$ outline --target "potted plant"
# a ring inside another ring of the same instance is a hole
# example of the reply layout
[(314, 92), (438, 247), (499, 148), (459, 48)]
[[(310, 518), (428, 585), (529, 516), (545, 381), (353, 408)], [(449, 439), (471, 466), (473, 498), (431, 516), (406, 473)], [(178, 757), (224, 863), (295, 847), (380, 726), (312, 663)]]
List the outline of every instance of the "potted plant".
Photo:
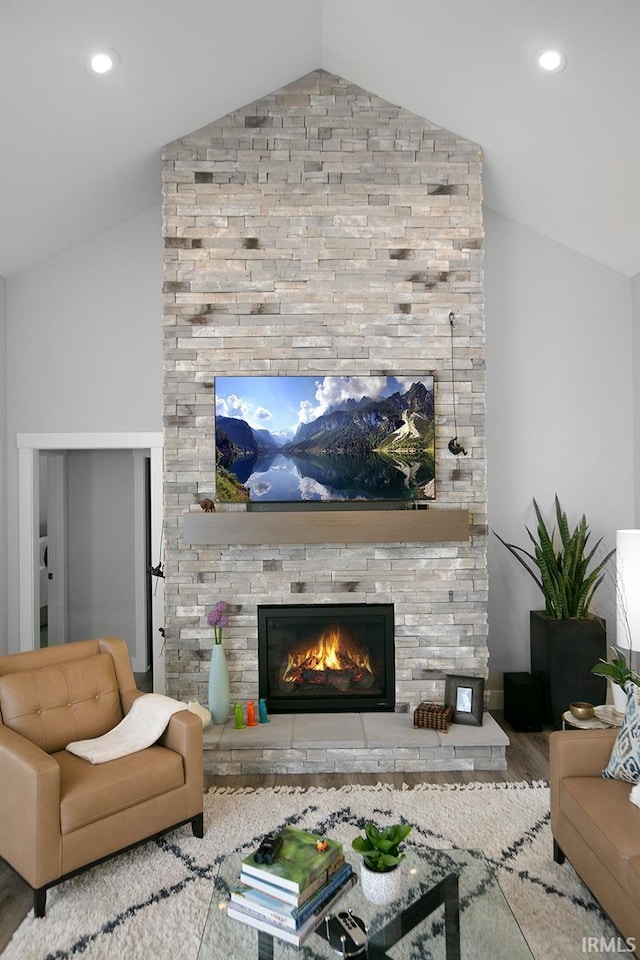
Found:
[(556, 495), (555, 504), (557, 528), (549, 532), (537, 503), (533, 500), (537, 521), (537, 538), (525, 527), (533, 546), (533, 552), (507, 542), (496, 533), (499, 540), (523, 566), (539, 587), (544, 597), (545, 610), (530, 612), (531, 673), (540, 680), (544, 693), (547, 719), (558, 729), (561, 725), (562, 715), (571, 701), (605, 702), (606, 680), (591, 670), (593, 663), (606, 657), (606, 623), (590, 612), (593, 596), (604, 577), (604, 568), (616, 550), (610, 550), (600, 562), (594, 562), (602, 538), (587, 552), (589, 530), (584, 514), (572, 532)]
[(358, 836), (352, 842), (352, 848), (363, 857), (361, 872), (361, 883), (364, 896), (371, 902), (379, 904), (388, 903), (400, 894), (401, 878), (396, 868), (407, 855), (401, 851), (401, 845), (411, 831), (413, 826), (406, 824), (394, 824), (380, 831), (373, 822), (368, 822), (365, 826), (364, 836)]
[(615, 711), (621, 715), (625, 712), (627, 692), (626, 685), (630, 682), (640, 686), (640, 676), (630, 668), (623, 654), (614, 648), (611, 649), (618, 655), (607, 661), (601, 660), (592, 667), (592, 673), (608, 678), (611, 682), (612, 693)]

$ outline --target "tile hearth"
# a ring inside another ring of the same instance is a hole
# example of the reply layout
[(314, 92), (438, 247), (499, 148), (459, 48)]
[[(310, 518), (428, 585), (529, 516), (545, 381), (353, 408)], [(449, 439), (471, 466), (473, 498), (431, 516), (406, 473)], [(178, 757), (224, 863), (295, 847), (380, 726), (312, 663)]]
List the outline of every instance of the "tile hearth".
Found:
[(412, 714), (406, 713), (364, 713), (280, 714), (270, 716), (269, 723), (237, 730), (231, 720), (227, 724), (209, 726), (204, 731), (204, 772), (209, 775), (334, 773), (357, 772), (405, 772), (503, 770), (507, 769), (506, 754), (509, 738), (489, 713), (485, 713), (482, 727), (451, 724), (447, 733), (412, 726)]

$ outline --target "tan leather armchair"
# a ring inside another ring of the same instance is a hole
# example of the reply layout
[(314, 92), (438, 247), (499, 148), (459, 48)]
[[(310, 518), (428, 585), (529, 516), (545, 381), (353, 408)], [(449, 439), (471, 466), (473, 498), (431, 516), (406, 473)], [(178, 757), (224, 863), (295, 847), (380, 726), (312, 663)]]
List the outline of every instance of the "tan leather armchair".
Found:
[(550, 773), (551, 819), (555, 861), (561, 865), (566, 857), (624, 937), (635, 956), (640, 956), (640, 809), (628, 800), (632, 785), (626, 781), (602, 778), (602, 770), (607, 766), (618, 730), (589, 730), (557, 731), (550, 735)]
[(105, 763), (94, 765), (64, 750), (70, 741), (101, 736), (119, 723), (141, 692), (136, 687), (126, 642), (118, 638), (101, 638), (0, 657), (0, 854), (34, 889), (34, 916), (44, 916), (47, 889), (93, 864), (190, 821), (194, 836), (203, 837), (203, 770), (202, 725), (199, 718), (186, 709), (173, 715), (160, 741), (145, 750)]

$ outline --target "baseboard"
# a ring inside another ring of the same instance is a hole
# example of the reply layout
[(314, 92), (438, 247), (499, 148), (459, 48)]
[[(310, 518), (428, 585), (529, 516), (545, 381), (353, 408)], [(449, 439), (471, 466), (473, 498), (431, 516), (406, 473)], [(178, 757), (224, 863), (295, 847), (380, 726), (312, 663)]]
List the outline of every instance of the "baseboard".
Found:
[(493, 673), (489, 670), (489, 678), (485, 686), (487, 701), (487, 710), (504, 710), (504, 693), (502, 681), (502, 673)]
[(487, 709), (490, 710), (502, 711), (504, 707), (504, 694), (502, 688), (495, 688), (493, 689), (489, 688), (487, 692)]

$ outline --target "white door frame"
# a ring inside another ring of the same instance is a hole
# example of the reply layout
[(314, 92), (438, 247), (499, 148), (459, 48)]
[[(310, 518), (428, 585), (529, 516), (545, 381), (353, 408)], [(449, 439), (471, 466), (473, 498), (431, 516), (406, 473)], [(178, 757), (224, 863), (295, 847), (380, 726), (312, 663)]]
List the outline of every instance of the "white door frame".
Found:
[[(54, 451), (48, 450), (45, 454), (47, 458), (47, 512), (48, 569), (53, 572), (53, 577), (48, 581), (47, 602), (48, 613), (47, 620), (47, 641), (49, 646), (66, 642), (67, 632), (67, 561), (66, 538), (67, 534), (66, 519), (66, 451)], [(39, 604), (43, 606), (43, 598), (39, 597)]]
[[(150, 453), (151, 491), (151, 549), (153, 558), (160, 558), (162, 554), (162, 520), (163, 446), (161, 433), (46, 433), (30, 434), (22, 433), (17, 435), (19, 482), (19, 577), (20, 651), (32, 650), (36, 647), (39, 634), (39, 556), (36, 547), (39, 535), (38, 503), (39, 499), (38, 467), (40, 450), (71, 450), (148, 449)], [(155, 691), (163, 693), (165, 688), (163, 639), (160, 630), (164, 625), (164, 583), (159, 577), (152, 604), (153, 670), (153, 686)]]

